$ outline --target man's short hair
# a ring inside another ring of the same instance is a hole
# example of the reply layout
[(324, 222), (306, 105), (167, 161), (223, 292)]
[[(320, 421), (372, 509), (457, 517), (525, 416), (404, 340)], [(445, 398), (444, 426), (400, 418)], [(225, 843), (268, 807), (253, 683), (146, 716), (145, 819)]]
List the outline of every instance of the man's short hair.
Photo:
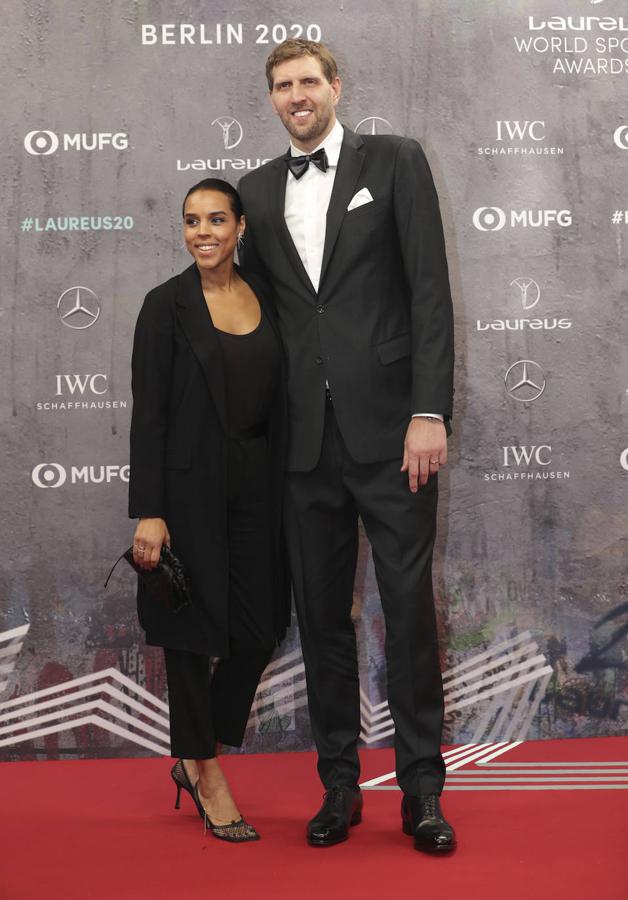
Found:
[(268, 57), (266, 64), (266, 75), (270, 92), (273, 87), (273, 73), (276, 66), (287, 61), (305, 56), (310, 56), (319, 60), (325, 78), (331, 83), (338, 75), (338, 69), (336, 61), (327, 47), (323, 43), (302, 39), (288, 39), (277, 46)]

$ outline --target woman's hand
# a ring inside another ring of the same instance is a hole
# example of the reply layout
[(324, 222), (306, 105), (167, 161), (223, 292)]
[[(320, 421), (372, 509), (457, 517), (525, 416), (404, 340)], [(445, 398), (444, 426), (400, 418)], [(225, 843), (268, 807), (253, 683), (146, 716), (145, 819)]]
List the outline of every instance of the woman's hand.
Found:
[(165, 521), (161, 518), (141, 518), (138, 523), (133, 540), (133, 557), (136, 564), (147, 570), (153, 569), (159, 561), (162, 544), (170, 545), (170, 536)]

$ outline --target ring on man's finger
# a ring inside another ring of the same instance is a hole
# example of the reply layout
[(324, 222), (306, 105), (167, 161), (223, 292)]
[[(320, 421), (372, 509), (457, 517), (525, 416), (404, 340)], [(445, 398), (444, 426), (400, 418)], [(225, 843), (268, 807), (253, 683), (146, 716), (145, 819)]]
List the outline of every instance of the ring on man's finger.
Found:
[(439, 459), (430, 459), (429, 461), (431, 465), (439, 465), (440, 463)]

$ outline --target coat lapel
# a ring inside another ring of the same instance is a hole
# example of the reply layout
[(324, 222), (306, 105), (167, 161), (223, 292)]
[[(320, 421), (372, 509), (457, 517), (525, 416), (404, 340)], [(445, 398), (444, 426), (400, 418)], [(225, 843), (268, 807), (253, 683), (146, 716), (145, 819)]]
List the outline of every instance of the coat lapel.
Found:
[(270, 192), (273, 204), (272, 213), (272, 221), (276, 228), (284, 250), (294, 271), (307, 289), (315, 299), (316, 293), (292, 239), (291, 235), (285, 221), (285, 202), (287, 171), (285, 159), (289, 154), (289, 150), (287, 155), (275, 159), (270, 166), (272, 173), (272, 182)]
[(344, 128), (345, 133), (338, 162), (336, 174), (327, 214), (325, 239), (319, 287), (319, 293), (338, 237), (341, 226), (347, 211), (347, 207), (355, 192), (356, 185), (364, 163), (363, 140), (359, 135)]
[(198, 270), (195, 262), (179, 276), (179, 288), (176, 300), (180, 324), (203, 371), (223, 429), (228, 434), (227, 409), (224, 364), (218, 337), (209, 313), (202, 289)]

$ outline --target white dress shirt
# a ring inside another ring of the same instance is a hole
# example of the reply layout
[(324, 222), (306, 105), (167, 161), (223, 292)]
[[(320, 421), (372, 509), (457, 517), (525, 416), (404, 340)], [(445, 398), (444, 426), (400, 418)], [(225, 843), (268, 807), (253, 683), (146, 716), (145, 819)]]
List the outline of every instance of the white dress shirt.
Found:
[[(311, 163), (299, 180), (288, 169), (286, 187), (284, 213), (286, 224), (300, 258), (316, 292), (319, 287), (326, 230), (326, 216), (333, 188), (340, 152), (344, 136), (344, 129), (337, 120), (332, 129), (323, 142), (311, 151), (313, 153), (324, 147), (329, 166), (325, 173)], [(290, 142), (291, 157), (307, 154)], [(428, 417), (443, 420), (443, 416), (439, 414), (416, 413), (412, 416)]]
[[(318, 291), (321, 271), (326, 227), (326, 217), (333, 187), (344, 133), (342, 126), (337, 120), (332, 130), (325, 140), (312, 153), (324, 146), (330, 168), (324, 173), (312, 163), (298, 181), (288, 169), (284, 212), (286, 224), (314, 289)], [(291, 142), (290, 147), (292, 157), (307, 155)]]

